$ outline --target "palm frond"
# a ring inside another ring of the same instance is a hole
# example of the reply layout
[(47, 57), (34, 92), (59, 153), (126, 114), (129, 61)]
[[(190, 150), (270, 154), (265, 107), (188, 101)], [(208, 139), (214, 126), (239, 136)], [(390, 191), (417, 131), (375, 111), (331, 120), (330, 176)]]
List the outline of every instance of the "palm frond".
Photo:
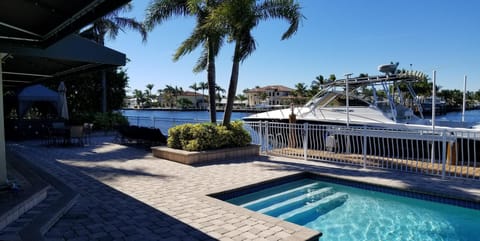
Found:
[(300, 11), (301, 7), (300, 7), (299, 3), (293, 0), (265, 0), (262, 4), (258, 6), (257, 11), (259, 12), (259, 16), (263, 21), (269, 18), (278, 19), (282, 19), (287, 20), (290, 24), (289, 28), (283, 34), (281, 39), (283, 40), (289, 38), (297, 32), (301, 20), (305, 18)]
[(207, 68), (208, 60), (208, 51), (207, 47), (204, 47), (202, 50), (201, 54), (194, 67), (193, 71), (194, 73), (198, 73), (206, 69)]
[(183, 41), (179, 48), (176, 51), (173, 58), (175, 62), (176, 61), (181, 57), (192, 52), (195, 49), (202, 43), (206, 41), (204, 35), (200, 29), (199, 27), (196, 27), (192, 33), (187, 39)]
[(147, 30), (150, 31), (156, 26), (154, 25), (160, 24), (164, 21), (174, 16), (180, 15), (183, 16), (187, 16), (191, 14), (191, 12), (188, 6), (188, 0), (155, 0), (150, 3), (146, 10), (146, 15), (145, 19), (144, 24)]

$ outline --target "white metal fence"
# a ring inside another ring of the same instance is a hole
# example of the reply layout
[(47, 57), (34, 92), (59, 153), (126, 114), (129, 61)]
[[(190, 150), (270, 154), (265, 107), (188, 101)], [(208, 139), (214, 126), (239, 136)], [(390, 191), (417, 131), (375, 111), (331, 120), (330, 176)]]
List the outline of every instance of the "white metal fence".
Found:
[[(365, 167), (393, 169), (401, 171), (438, 175), (444, 177), (448, 176), (480, 180), (480, 154), (476, 154), (480, 147), (480, 130), (441, 128), (431, 128), (422, 126), (399, 129), (391, 129), (353, 126), (349, 127), (337, 125), (303, 124), (277, 123), (273, 122), (245, 122), (245, 127), (251, 134), (253, 143), (261, 145), (261, 152), (268, 155), (276, 155), (313, 160), (356, 165)], [(168, 135), (168, 129), (179, 124), (207, 122), (210, 120), (198, 119), (162, 118), (127, 116), (129, 123), (134, 125), (159, 128), (164, 135)]]
[(140, 126), (145, 127), (157, 128), (160, 129), (163, 134), (166, 135), (168, 134), (168, 129), (177, 125), (179, 125), (189, 123), (198, 123), (209, 122), (210, 120), (203, 119), (181, 118), (160, 118), (156, 117), (134, 116), (125, 116), (127, 119), (130, 125)]
[(480, 130), (440, 128), (433, 129), (419, 126), (414, 128), (402, 129), (391, 129), (354, 126), (350, 127), (335, 125), (299, 124), (263, 122), (245, 122), (245, 127), (252, 135), (253, 143), (261, 145), (261, 151), (268, 155), (278, 155), (305, 159), (357, 165), (365, 167), (384, 168), (402, 171), (438, 175), (444, 177), (448, 176), (480, 180), (480, 154), (477, 155), (477, 150), (480, 150)]

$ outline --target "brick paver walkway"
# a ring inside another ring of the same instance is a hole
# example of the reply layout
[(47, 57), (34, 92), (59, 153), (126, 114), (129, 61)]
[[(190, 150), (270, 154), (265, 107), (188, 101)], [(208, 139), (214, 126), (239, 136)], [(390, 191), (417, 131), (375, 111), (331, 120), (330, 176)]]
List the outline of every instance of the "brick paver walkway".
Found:
[(45, 147), (36, 142), (8, 143), (7, 148), (34, 162), (66, 183), (80, 194), (80, 199), (45, 235), (47, 240), (215, 240), (301, 240), (316, 233), (307, 229), (248, 211), (206, 196), (206, 194), (242, 186), (306, 170), (338, 175), (345, 177), (406, 188), (423, 188), (428, 185), (431, 189), (480, 200), (480, 182), (463, 180), (440, 180), (434, 177), (392, 172), (384, 170), (368, 170), (324, 164), (318, 162), (269, 157), (260, 157), (247, 161), (224, 161), (193, 167), (155, 158), (145, 149), (129, 147), (107, 142), (111, 139), (96, 139), (96, 144), (84, 147)]

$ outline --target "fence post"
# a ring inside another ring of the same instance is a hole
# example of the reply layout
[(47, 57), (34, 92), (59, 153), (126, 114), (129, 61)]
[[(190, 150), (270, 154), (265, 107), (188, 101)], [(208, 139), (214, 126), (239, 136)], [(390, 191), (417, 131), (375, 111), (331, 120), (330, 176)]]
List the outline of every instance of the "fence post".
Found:
[(367, 127), (363, 126), (363, 134), (362, 132), (363, 138), (362, 152), (363, 156), (363, 168), (366, 168), (366, 163), (367, 147), (367, 141), (366, 128)]
[(446, 129), (443, 129), (442, 134), (442, 179), (446, 178), (445, 177), (446, 167), (446, 152), (447, 144)]
[(265, 145), (266, 154), (270, 153), (269, 152), (269, 140), (268, 142), (269, 136), (269, 122), (265, 122), (265, 135), (264, 133), (265, 141), (266, 142)]
[(264, 150), (263, 141), (264, 143), (263, 138), (264, 138), (263, 135), (262, 125), (262, 121), (261, 120), (258, 124), (258, 131), (259, 139), (260, 151), (263, 151)]
[(304, 123), (303, 128), (304, 135), (303, 139), (304, 159), (306, 162), (307, 158), (308, 142), (308, 123)]

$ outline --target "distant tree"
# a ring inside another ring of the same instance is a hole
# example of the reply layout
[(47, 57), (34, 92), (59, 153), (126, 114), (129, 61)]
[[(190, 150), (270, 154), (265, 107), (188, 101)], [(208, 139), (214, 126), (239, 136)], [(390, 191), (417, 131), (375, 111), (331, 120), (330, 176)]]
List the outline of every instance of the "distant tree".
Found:
[(224, 94), (227, 91), (221, 87), (217, 85), (216, 84), (215, 89), (217, 94), (216, 95), (219, 102), (220, 102), (223, 96), (222, 93)]
[(457, 89), (453, 89), (455, 90), (443, 90), (438, 93), (438, 96), (443, 98), (446, 102), (448, 106), (453, 107), (461, 107), (463, 104), (463, 92)]
[(307, 92), (307, 85), (306, 87), (305, 83), (297, 83), (295, 86), (295, 95), (298, 97), (305, 97)]
[(266, 92), (264, 92), (260, 93), (260, 97), (259, 95), (260, 100), (265, 101), (266, 100), (268, 96)]
[(328, 79), (329, 82), (332, 82), (336, 80), (337, 79), (335, 75), (336, 74), (331, 74)]
[(236, 99), (243, 103), (246, 99), (247, 101), (247, 97), (245, 95), (241, 94), (240, 94), (236, 96)]
[[(196, 82), (194, 83), (188, 87), (194, 91), (194, 97), (196, 102), (197, 100), (197, 91), (201, 89), (201, 88)], [(197, 107), (199, 106), (194, 106)]]
[(152, 90), (154, 86), (153, 84), (147, 84), (146, 87), (145, 95), (147, 100), (148, 101), (146, 101), (149, 106), (152, 106), (153, 101), (154, 97), (153, 92), (152, 94)]
[(324, 77), (322, 75), (318, 75), (320, 76), (315, 77), (315, 80), (313, 80), (310, 86), (310, 90), (308, 94), (308, 96), (313, 96), (317, 93), (318, 93), (321, 87), (324, 83)]
[(143, 108), (145, 104), (146, 100), (144, 92), (140, 91), (142, 90), (134, 89), (133, 93), (139, 108)]
[(176, 101), (175, 93), (176, 89), (173, 87), (167, 84), (163, 91), (163, 99), (165, 100), (166, 104), (170, 106), (171, 109), (174, 105)]
[(177, 105), (181, 107), (180, 108), (184, 109), (193, 107), (193, 105), (192, 101), (186, 98), (181, 98), (177, 100)]

